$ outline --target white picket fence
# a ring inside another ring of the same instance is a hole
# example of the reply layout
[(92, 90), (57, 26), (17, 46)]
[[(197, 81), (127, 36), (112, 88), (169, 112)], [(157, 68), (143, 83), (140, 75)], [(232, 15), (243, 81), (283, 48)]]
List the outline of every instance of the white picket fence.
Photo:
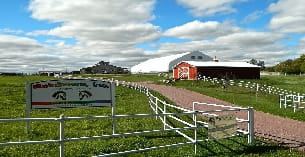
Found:
[(288, 95), (284, 94), (280, 94), (279, 96), (279, 100), (280, 108), (281, 108), (284, 107), (282, 108), (292, 107), (294, 112), (296, 112), (298, 108), (299, 109), (305, 109), (305, 96), (298, 93), (297, 95), (289, 94)]
[[(254, 113), (252, 108), (245, 108), (217, 105), (226, 109), (220, 110), (200, 111), (194, 110), (189, 110), (176, 106), (167, 103), (161, 100), (157, 97), (152, 94), (149, 89), (143, 86), (132, 83), (116, 81), (117, 85), (128, 87), (139, 91), (146, 94), (148, 98), (149, 105), (153, 112), (154, 113), (148, 114), (117, 115), (109, 116), (103, 116), (81, 117), (66, 117), (62, 115), (58, 118), (27, 118), (5, 119), (0, 119), (0, 122), (10, 123), (13, 122), (21, 122), (50, 121), (54, 121), (59, 123), (59, 139), (50, 139), (38, 141), (20, 141), (0, 143), (0, 146), (30, 145), (35, 144), (46, 144), (55, 143), (59, 144), (59, 156), (62, 157), (64, 156), (65, 148), (65, 143), (74, 141), (78, 141), (100, 139), (104, 139), (121, 137), (136, 136), (143, 135), (160, 133), (165, 132), (176, 132), (184, 137), (189, 141), (185, 142), (175, 143), (171, 144), (158, 146), (154, 146), (147, 148), (143, 148), (135, 150), (128, 150), (121, 152), (115, 152), (107, 154), (101, 154), (96, 156), (106, 156), (121, 155), (130, 153), (134, 153), (165, 148), (174, 147), (192, 144), (194, 145), (194, 152), (196, 155), (197, 149), (197, 144), (201, 142), (206, 142), (210, 139), (207, 138), (203, 139), (199, 139), (197, 135), (200, 129), (202, 132), (202, 128), (207, 128), (207, 125), (198, 125), (202, 123), (200, 119), (199, 115), (205, 115), (218, 116), (215, 114), (209, 114), (212, 112), (232, 112), (244, 110), (248, 111), (248, 119), (237, 118), (237, 123), (248, 123), (248, 127), (247, 130), (237, 130), (238, 132), (243, 134), (248, 135), (248, 142), (251, 143), (254, 141)], [(99, 135), (87, 137), (83, 137), (65, 138), (65, 123), (68, 121), (94, 120), (112, 119), (113, 125), (114, 125), (113, 129), (116, 127), (116, 120), (122, 118), (129, 118), (132, 117), (155, 117), (163, 123), (163, 129), (129, 132), (121, 133), (117, 133), (113, 130), (113, 133), (108, 135)], [(176, 127), (168, 123), (170, 119), (178, 122), (184, 125), (184, 127)], [(194, 117), (192, 121), (187, 121), (183, 120), (178, 116), (184, 116), (182, 115)], [(175, 109), (181, 111), (173, 113), (167, 111), (170, 109)], [(190, 135), (184, 132), (186, 130), (191, 130), (193, 133)]]
[(292, 107), (294, 112), (296, 112), (298, 108), (299, 109), (305, 109), (305, 94), (301, 94), (297, 92), (290, 90), (280, 88), (268, 85), (259, 84), (255, 82), (244, 81), (242, 80), (238, 81), (234, 80), (229, 80), (214, 78), (203, 76), (198, 79), (206, 82), (210, 82), (214, 84), (218, 84), (223, 86), (225, 88), (229, 86), (237, 86), (247, 88), (253, 90), (257, 92), (263, 92), (267, 94), (279, 95), (279, 104), (280, 108), (285, 108)]
[(264, 92), (264, 93), (277, 95), (282, 94), (296, 94), (298, 93), (291, 90), (284, 89), (268, 85), (258, 84), (260, 83), (246, 81), (240, 80), (241, 81), (233, 80), (229, 80), (214, 78), (202, 76), (198, 79), (206, 82), (210, 82), (214, 84), (219, 84), (225, 86), (223, 87), (230, 86), (237, 86), (252, 89), (256, 91), (257, 92)]

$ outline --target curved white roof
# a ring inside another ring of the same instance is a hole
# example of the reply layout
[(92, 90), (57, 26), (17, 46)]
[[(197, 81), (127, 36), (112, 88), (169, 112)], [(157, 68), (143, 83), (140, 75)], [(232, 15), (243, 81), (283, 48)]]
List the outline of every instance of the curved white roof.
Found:
[(185, 53), (184, 53), (173, 55), (157, 58), (150, 59), (134, 66), (132, 67), (131, 68), (131, 72), (134, 73), (142, 73), (159, 72), (168, 72), (169, 70), (169, 66), (170, 62), (174, 60), (190, 53), (191, 52), (187, 52)]
[(245, 62), (211, 62), (213, 61), (208, 62), (204, 62), (190, 61), (182, 61), (185, 62), (191, 65), (199, 67), (243, 67), (256, 68), (260, 68), (260, 66), (255, 65)]

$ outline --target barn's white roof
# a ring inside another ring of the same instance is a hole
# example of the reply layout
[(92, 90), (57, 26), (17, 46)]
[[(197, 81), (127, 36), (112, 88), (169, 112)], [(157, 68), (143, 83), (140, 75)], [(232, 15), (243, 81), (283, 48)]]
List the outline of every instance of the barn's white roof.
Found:
[(198, 67), (243, 67), (256, 68), (260, 68), (260, 66), (255, 65), (245, 62), (211, 62), (213, 61), (206, 62), (190, 61), (182, 61), (185, 62), (191, 65)]
[(188, 52), (184, 53), (173, 55), (157, 58), (150, 59), (134, 66), (132, 67), (131, 68), (131, 72), (134, 73), (142, 73), (159, 72), (168, 72), (169, 70), (169, 63), (174, 60), (190, 53), (191, 52)]

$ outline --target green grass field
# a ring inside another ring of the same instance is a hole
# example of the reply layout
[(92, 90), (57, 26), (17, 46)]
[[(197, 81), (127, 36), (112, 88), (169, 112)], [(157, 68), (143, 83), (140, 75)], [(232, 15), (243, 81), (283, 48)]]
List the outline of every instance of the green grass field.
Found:
[(305, 76), (292, 75), (288, 75), (286, 76), (263, 76), (261, 80), (257, 80), (262, 84), (271, 85), (281, 88), (294, 91), (297, 92), (304, 93), (305, 95)]
[(275, 95), (267, 94), (263, 92), (257, 92), (253, 89), (246, 88), (234, 86), (230, 86), (224, 89), (221, 86), (212, 84), (212, 83), (200, 81), (196, 82), (192, 81), (179, 81), (174, 85), (177, 87), (186, 89), (190, 90), (222, 100), (235, 104), (239, 106), (248, 107), (248, 106), (252, 107), (256, 110), (276, 115), (302, 121), (305, 121), (304, 112), (302, 109), (294, 113), (292, 108), (288, 108), (284, 109), (279, 107), (279, 96)]
[[(97, 155), (101, 153), (107, 153), (148, 147), (183, 142), (187, 140), (174, 132), (169, 133), (151, 134), (143, 136), (138, 136), (95, 140), (65, 143), (65, 156), (88, 156)], [(198, 144), (198, 156), (303, 156), (303, 154), (279, 145), (257, 139), (256, 143), (249, 145), (245, 137), (235, 137), (233, 138), (225, 139)], [(20, 118), (24, 117), (25, 110), (25, 81), (35, 81), (51, 79), (54, 78), (32, 76), (22, 77), (4, 77), (0, 76), (0, 118)], [(36, 140), (59, 139), (59, 134), (58, 132), (59, 126), (58, 122), (32, 122), (31, 127), (31, 133), (27, 135), (25, 132), (25, 124), (20, 121), (15, 123), (0, 123), (0, 142)], [(147, 100), (146, 95), (125, 87), (116, 87), (117, 114), (151, 113)], [(96, 120), (70, 121), (65, 124), (66, 137), (72, 137), (91, 136), (111, 134), (111, 120)], [(13, 146), (0, 146), (0, 156), (58, 156), (58, 144), (43, 144), (39, 145)], [(45, 110), (35, 110), (31, 112), (31, 117), (59, 117), (60, 113), (66, 116), (88, 116), (111, 115), (111, 108), (83, 108), (81, 109), (67, 109)], [(118, 119), (118, 133), (156, 129), (160, 129), (163, 127), (160, 121), (153, 118), (128, 118), (128, 119)], [(147, 152), (125, 155), (128, 156), (194, 156), (193, 145), (186, 146), (161, 149)], [(128, 81), (135, 80), (141, 80), (142, 77), (147, 81), (157, 81), (159, 77), (153, 76), (152, 80), (149, 76), (122, 76), (117, 77), (123, 79), (129, 77)], [(202, 138), (207, 135), (202, 131)], [(175, 121), (171, 121), (174, 125), (178, 125)]]

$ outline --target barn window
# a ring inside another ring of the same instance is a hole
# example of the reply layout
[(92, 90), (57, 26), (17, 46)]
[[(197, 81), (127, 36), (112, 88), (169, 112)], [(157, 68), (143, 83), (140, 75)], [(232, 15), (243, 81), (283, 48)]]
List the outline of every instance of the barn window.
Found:
[(196, 57), (199, 59), (203, 59), (203, 57), (201, 56)]
[(195, 56), (191, 56), (191, 59), (195, 59), (196, 57)]

